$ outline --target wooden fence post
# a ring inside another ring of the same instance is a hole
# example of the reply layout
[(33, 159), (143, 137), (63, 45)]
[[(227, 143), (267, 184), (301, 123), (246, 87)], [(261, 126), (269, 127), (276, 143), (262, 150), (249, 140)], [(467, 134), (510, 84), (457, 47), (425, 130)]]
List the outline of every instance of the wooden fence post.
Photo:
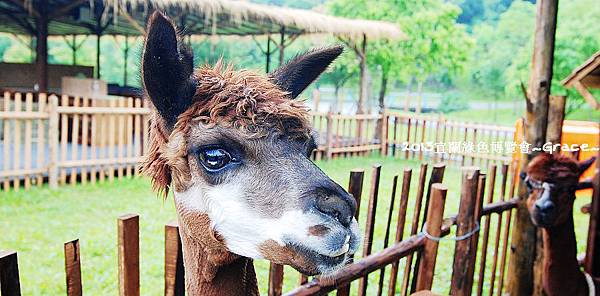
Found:
[(5, 296), (21, 296), (20, 285), (18, 263), (17, 253), (13, 251), (0, 251), (0, 295)]
[(270, 261), (269, 275), (268, 296), (277, 296), (282, 295), (283, 283), (284, 273), (284, 269), (283, 265), (277, 264)]
[[(440, 183), (436, 183), (432, 185), (432, 193), (426, 220), (426, 232), (433, 237), (440, 237), (447, 191), (447, 187)], [(418, 268), (418, 274), (416, 282), (416, 291), (425, 290), (430, 290), (432, 286), (439, 241), (432, 239), (427, 239), (424, 244), (423, 255)]]
[(59, 126), (59, 118), (57, 110), (58, 104), (58, 97), (55, 95), (51, 95), (49, 98), (48, 110), (47, 111), (49, 116), (48, 139), (49, 150), (48, 151), (49, 155), (48, 170), (48, 177), (49, 187), (53, 189), (58, 188), (58, 161), (57, 156), (59, 141), (59, 132), (58, 134)]
[[(477, 225), (477, 202), (479, 179), (479, 169), (472, 167), (464, 167), (462, 175), (461, 196), (459, 210), (457, 217), (457, 237), (467, 235), (473, 231)], [(474, 266), (476, 257), (477, 249), (473, 249), (472, 237), (456, 241), (455, 248), (450, 295), (471, 295)]]
[(185, 293), (185, 282), (184, 275), (183, 256), (181, 238), (180, 240), (178, 225), (176, 221), (165, 224), (165, 268), (164, 272), (165, 280), (165, 290), (164, 292), (165, 296), (183, 296)]
[(380, 115), (381, 117), (381, 128), (380, 133), (381, 133), (380, 137), (381, 145), (381, 155), (383, 156), (387, 156), (388, 130), (389, 127), (388, 122), (388, 116), (389, 116), (386, 111), (386, 109), (384, 109)]
[(118, 220), (118, 263), (119, 285), (119, 296), (139, 296), (139, 216), (136, 214), (127, 214), (119, 217)]
[(81, 296), (82, 294), (81, 270), (80, 263), (80, 249), (79, 240), (75, 238), (75, 240), (67, 242), (64, 245), (65, 266), (66, 278), (66, 287), (68, 296)]
[[(369, 198), (368, 211), (366, 219), (365, 234), (364, 240), (363, 257), (365, 257), (371, 254), (373, 237), (375, 225), (375, 220), (378, 196), (381, 169), (381, 165), (378, 164), (373, 166), (371, 178), (371, 185)], [(367, 295), (368, 274), (359, 280), (359, 288), (358, 295), (361, 296)]]
[[(439, 163), (433, 166), (430, 178), (427, 186), (427, 190), (425, 194), (425, 203), (423, 207), (423, 218), (425, 219), (428, 215), (430, 199), (432, 191), (432, 185), (436, 183), (442, 183), (444, 175), (445, 169), (445, 164)], [(416, 288), (416, 283), (419, 271), (420, 261), (423, 253), (417, 253), (413, 273), (413, 279), (411, 283), (411, 291), (413, 292), (417, 291)], [(426, 221), (421, 222), (422, 228)]]
[[(352, 170), (350, 174), (349, 184), (348, 187), (348, 192), (356, 199), (357, 208), (354, 216), (358, 222), (360, 212), (360, 208), (362, 193), (363, 184), (364, 176), (364, 170)], [(336, 295), (338, 296), (346, 296), (350, 294), (350, 284), (338, 288)], [(351, 258), (355, 257), (351, 254)]]
[(327, 114), (326, 119), (326, 159), (328, 160), (332, 158), (333, 138), (333, 114), (330, 110)]
[(312, 95), (313, 102), (314, 106), (313, 108), (313, 112), (319, 112), (320, 96), (320, 92), (318, 89), (314, 89)]

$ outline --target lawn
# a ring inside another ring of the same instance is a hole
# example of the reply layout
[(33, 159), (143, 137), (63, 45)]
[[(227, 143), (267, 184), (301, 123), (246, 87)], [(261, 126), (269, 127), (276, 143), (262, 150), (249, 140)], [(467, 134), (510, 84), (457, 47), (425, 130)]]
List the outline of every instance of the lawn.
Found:
[[(163, 295), (164, 224), (176, 217), (171, 198), (164, 201), (151, 192), (148, 180), (143, 177), (108, 184), (65, 186), (53, 191), (45, 187), (19, 192), (0, 193), (0, 249), (18, 250), (23, 295), (54, 295), (65, 294), (63, 243), (78, 237), (81, 243), (82, 279), (85, 293), (92, 295), (108, 295), (117, 293), (117, 280), (116, 217), (125, 213), (140, 213), (140, 237), (141, 295)], [(413, 184), (417, 182), (419, 162), (373, 156), (369, 157), (317, 162), (319, 166), (336, 181), (344, 186), (348, 183), (349, 170), (362, 167), (366, 171), (363, 201), (367, 200), (371, 167), (375, 163), (382, 163), (382, 174), (373, 251), (382, 250), (386, 219), (391, 191), (391, 179), (396, 174), (401, 174), (405, 167), (413, 168)], [(451, 275), (452, 256), (454, 245), (452, 241), (443, 241), (440, 247), (433, 289), (440, 293), (447, 293)], [(458, 209), (460, 170), (450, 167), (446, 169), (445, 182), (449, 188), (445, 216), (456, 213)], [(576, 221), (580, 252), (584, 251), (587, 228), (587, 217), (576, 211)], [(257, 273), (262, 294), (266, 294), (268, 274), (268, 261), (256, 261)], [(297, 282), (297, 273), (286, 266), (286, 278), (284, 291), (289, 291)], [(370, 275), (369, 296), (374, 293), (379, 272)], [(408, 217), (412, 217), (413, 199), (416, 189), (413, 185), (408, 210)], [(360, 221), (365, 222), (367, 202), (362, 202)], [(589, 201), (589, 197), (578, 198), (576, 208)], [(492, 231), (490, 242), (496, 236)]]
[[(456, 120), (499, 125), (504, 126), (514, 126), (517, 119), (521, 118), (525, 112), (520, 109), (516, 109), (486, 108), (488, 109), (476, 110), (468, 110), (452, 112), (443, 115), (444, 117)], [(594, 110), (585, 106), (581, 108), (573, 111), (566, 116), (566, 120), (587, 121), (593, 121), (597, 122), (600, 118), (600, 111)]]

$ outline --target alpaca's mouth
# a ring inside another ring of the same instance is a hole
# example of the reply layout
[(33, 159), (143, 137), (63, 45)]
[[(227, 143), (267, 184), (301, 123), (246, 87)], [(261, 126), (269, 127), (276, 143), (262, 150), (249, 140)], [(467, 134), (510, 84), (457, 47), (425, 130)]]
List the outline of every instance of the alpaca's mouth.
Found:
[(292, 266), (303, 274), (312, 276), (313, 275), (324, 274), (331, 273), (339, 269), (344, 266), (347, 261), (349, 255), (348, 251), (350, 247), (348, 244), (348, 250), (342, 252), (346, 247), (339, 250), (337, 255), (332, 253), (328, 254), (322, 254), (313, 250), (301, 247), (293, 247), (299, 255), (305, 258), (305, 260), (311, 262), (310, 266)]
[(290, 244), (290, 246), (303, 260), (308, 266), (292, 266), (299, 271), (307, 275), (326, 274), (334, 272), (342, 267), (347, 263), (349, 258), (357, 250), (357, 238), (354, 238), (352, 235), (348, 234), (335, 244), (331, 245), (327, 249), (319, 248), (315, 248), (298, 244)]

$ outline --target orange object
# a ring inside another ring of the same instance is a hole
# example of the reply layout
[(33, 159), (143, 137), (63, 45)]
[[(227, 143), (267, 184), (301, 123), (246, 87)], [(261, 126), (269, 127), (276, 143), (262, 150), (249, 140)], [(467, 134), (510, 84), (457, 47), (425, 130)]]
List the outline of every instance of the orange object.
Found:
[[(598, 150), (600, 147), (600, 123), (594, 122), (565, 120), (563, 124), (561, 143), (562, 146), (567, 145), (572, 148), (573, 144), (583, 148), (587, 145), (587, 151), (581, 149), (579, 157), (579, 160), (584, 160), (598, 155)], [(516, 121), (514, 140), (517, 145), (516, 150), (513, 154), (513, 163), (516, 163), (520, 169), (521, 165), (521, 159), (522, 155), (518, 145), (523, 142), (523, 120), (520, 119)], [(581, 177), (583, 179), (593, 176), (596, 165), (592, 165)], [(592, 190), (584, 190), (583, 193), (587, 195)], [(563, 154), (568, 152), (562, 151)]]

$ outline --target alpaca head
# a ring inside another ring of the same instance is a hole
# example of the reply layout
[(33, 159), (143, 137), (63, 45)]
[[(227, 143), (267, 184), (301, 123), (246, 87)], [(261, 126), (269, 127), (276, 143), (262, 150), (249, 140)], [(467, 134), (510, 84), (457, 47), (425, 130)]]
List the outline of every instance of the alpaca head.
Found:
[(579, 162), (567, 156), (542, 153), (532, 159), (528, 165), (526, 171), (521, 174), (521, 178), (527, 187), (528, 193), (527, 205), (532, 221), (536, 226), (549, 228), (555, 226), (565, 223), (570, 215), (572, 215), (573, 205), (575, 198), (575, 191), (580, 188), (579, 178), (584, 171), (591, 166), (595, 159), (594, 157), (585, 161)]
[(174, 25), (166, 16), (157, 12), (149, 19), (142, 63), (142, 75), (146, 96), (152, 101), (155, 111), (151, 123), (150, 151), (144, 165), (144, 172), (152, 177), (154, 189), (166, 193), (170, 188), (173, 192), (181, 231), (204, 246), (211, 253), (225, 250), (238, 255), (251, 258), (265, 258), (280, 264), (287, 264), (307, 274), (325, 273), (337, 269), (358, 248), (359, 236), (357, 223), (353, 216), (357, 206), (354, 198), (322, 172), (308, 157), (316, 146), (315, 136), (310, 126), (306, 107), (295, 99), (309, 84), (313, 82), (342, 51), (341, 46), (312, 51), (297, 57), (268, 76), (260, 75), (249, 70), (235, 71), (219, 62), (213, 67), (205, 66), (193, 71), (193, 55), (179, 40)]

